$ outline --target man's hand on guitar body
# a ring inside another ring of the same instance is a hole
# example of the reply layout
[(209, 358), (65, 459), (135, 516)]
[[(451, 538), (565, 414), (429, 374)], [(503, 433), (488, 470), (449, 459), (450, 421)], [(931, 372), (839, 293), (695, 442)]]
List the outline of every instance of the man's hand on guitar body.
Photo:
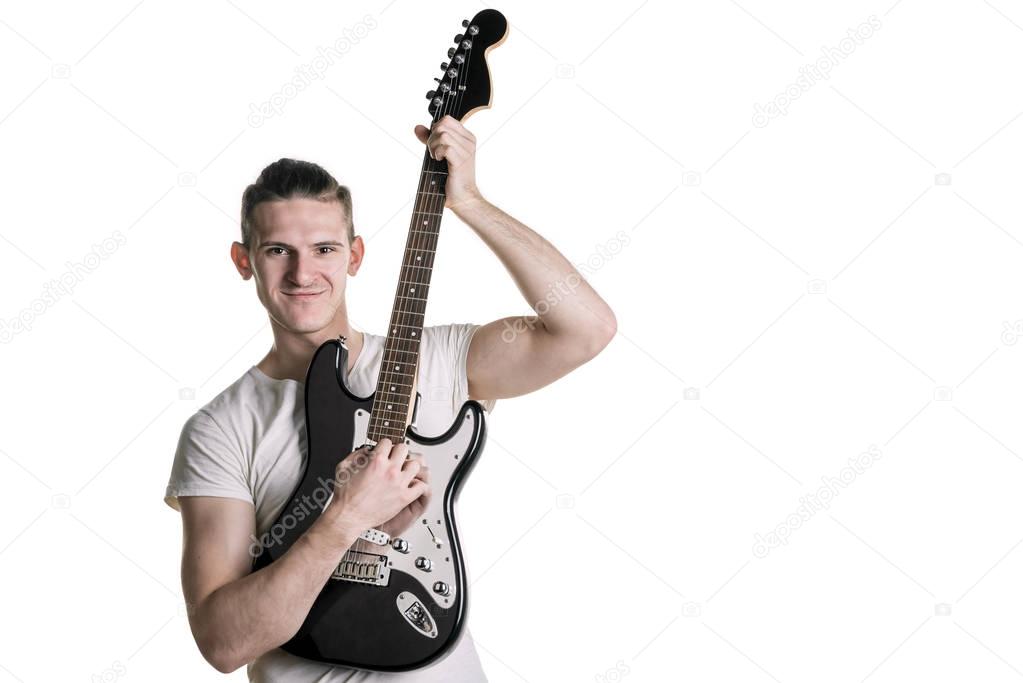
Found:
[(392, 445), (391, 439), (383, 438), (375, 445), (371, 452), (366, 448), (359, 448), (340, 462), (336, 468), (334, 496), (323, 513), (325, 522), (337, 528), (343, 538), (353, 533), (357, 535), (368, 529), (377, 528), (393, 537), (405, 530), (426, 509), (430, 499), (429, 473), (426, 465), (417, 457), (409, 457), (408, 446), (403, 443)]

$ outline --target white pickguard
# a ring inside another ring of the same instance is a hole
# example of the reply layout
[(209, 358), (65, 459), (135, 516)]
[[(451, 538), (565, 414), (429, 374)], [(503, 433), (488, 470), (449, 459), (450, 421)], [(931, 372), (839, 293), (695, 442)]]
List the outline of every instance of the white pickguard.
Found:
[[(445, 608), (453, 605), (457, 597), (457, 585), (451, 535), (443, 513), (444, 493), (457, 467), (465, 456), (475, 430), (475, 414), (468, 412), (455, 435), (448, 441), (434, 445), (420, 444), (406, 440), (412, 454), (419, 454), (430, 471), (431, 500), (425, 512), (399, 537), (408, 543), (408, 552), (400, 552), (390, 545), (382, 546), (361, 541), (356, 544), (363, 551), (388, 556), (388, 571), (399, 570), (413, 577), (421, 584), (424, 594), (428, 594), (438, 606)], [(354, 417), (354, 440), (350, 452), (366, 444), (370, 415), (366, 410), (357, 410)], [(449, 591), (446, 596), (434, 591), (435, 582), (444, 582)], [(417, 557), (429, 560), (431, 567), (429, 571), (416, 567)]]

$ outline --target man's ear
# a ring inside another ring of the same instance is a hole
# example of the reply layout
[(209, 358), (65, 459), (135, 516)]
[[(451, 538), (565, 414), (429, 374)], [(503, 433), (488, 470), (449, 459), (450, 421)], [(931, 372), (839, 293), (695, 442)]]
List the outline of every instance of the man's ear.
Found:
[(249, 279), (253, 276), (248, 250), (244, 245), (239, 242), (233, 242), (231, 246), (230, 256), (240, 274), (245, 281)]
[(357, 236), (351, 243), (350, 252), (350, 258), (347, 271), (349, 276), (355, 276), (361, 266), (363, 258), (365, 254), (365, 246), (361, 236)]

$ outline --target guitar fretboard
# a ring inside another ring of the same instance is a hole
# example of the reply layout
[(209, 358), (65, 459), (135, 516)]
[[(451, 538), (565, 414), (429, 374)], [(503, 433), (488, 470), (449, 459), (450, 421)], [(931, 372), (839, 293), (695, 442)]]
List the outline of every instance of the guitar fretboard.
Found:
[(418, 367), (425, 312), (445, 198), (445, 184), (448, 171), (446, 161), (434, 161), (426, 152), (424, 160), (389, 325), (368, 428), (368, 437), (375, 442), (386, 437), (397, 443), (403, 443), (414, 398), (413, 388)]

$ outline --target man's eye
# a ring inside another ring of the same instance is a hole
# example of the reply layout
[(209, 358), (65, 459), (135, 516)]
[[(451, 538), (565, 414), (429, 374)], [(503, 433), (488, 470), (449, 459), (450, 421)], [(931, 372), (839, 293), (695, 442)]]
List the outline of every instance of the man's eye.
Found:
[(268, 253), (273, 254), (274, 254), (286, 251), (283, 248), (279, 247), (272, 247), (268, 249)]
[[(332, 247), (328, 247), (324, 246), (326, 247), (320, 247), (321, 250), (326, 250), (328, 252), (332, 252), (336, 250)], [(322, 251), (321, 251), (321, 253), (325, 253)]]

